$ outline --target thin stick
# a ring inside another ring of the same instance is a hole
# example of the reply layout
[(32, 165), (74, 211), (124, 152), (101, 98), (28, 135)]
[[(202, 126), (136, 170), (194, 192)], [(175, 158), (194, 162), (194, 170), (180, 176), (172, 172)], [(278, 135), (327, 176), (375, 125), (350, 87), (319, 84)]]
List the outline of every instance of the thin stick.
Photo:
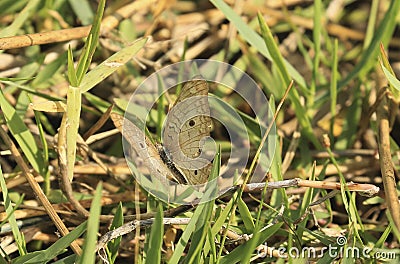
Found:
[[(292, 187), (306, 187), (323, 189), (334, 190), (341, 190), (341, 184), (337, 182), (319, 181), (305, 180), (298, 178), (294, 179), (286, 180), (274, 182), (260, 183), (255, 183), (247, 184), (244, 188), (244, 192), (250, 192), (259, 191), (263, 189), (267, 184), (267, 189), (274, 189)], [(353, 191), (357, 192), (361, 195), (369, 197), (376, 195), (379, 191), (379, 187), (371, 184), (367, 184), (351, 183), (351, 182), (346, 184), (349, 191)]]
[[(108, 242), (116, 238), (129, 233), (141, 227), (150, 226), (154, 223), (154, 218), (144, 220), (135, 220), (127, 223), (113, 230), (108, 232), (100, 238), (96, 247), (96, 250), (99, 254), (100, 258), (102, 258), (105, 263), (108, 263), (107, 258), (105, 251), (105, 247)], [(163, 218), (163, 225), (187, 225), (191, 220), (191, 218)]]

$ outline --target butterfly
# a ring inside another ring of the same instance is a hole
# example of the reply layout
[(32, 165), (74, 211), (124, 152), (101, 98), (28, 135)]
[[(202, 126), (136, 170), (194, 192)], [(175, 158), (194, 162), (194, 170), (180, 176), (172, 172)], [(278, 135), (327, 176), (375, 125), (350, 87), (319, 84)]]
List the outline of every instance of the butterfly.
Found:
[(196, 185), (206, 183), (211, 172), (212, 160), (204, 155), (202, 149), (204, 145), (204, 139), (210, 136), (212, 125), (212, 121), (210, 115), (210, 110), (207, 97), (209, 89), (207, 81), (197, 77), (185, 83), (171, 110), (168, 113), (162, 133), (163, 144), (153, 144), (150, 139), (146, 137), (144, 131), (128, 119), (124, 118), (120, 115), (113, 113), (111, 117), (114, 123), (117, 128), (123, 128), (123, 135), (125, 139), (143, 162), (143, 165), (149, 169), (150, 173), (160, 181), (166, 183), (166, 179), (173, 179), (180, 184), (185, 184)]

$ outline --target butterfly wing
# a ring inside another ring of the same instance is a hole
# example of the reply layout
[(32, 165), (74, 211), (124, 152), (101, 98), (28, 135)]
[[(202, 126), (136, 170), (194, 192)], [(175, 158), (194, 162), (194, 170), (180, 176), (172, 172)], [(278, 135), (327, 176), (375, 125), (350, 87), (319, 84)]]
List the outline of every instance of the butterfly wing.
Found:
[(163, 145), (169, 157), (179, 169), (186, 178), (187, 182), (194, 185), (205, 183), (209, 177), (212, 165), (209, 160), (203, 157), (202, 152), (203, 143), (202, 139), (210, 136), (212, 121), (210, 117), (210, 110), (207, 96), (209, 89), (207, 81), (201, 79), (197, 79), (185, 83), (180, 94), (175, 102), (174, 106), (168, 114), (168, 118), (163, 129)]
[(157, 178), (158, 182), (166, 185), (168, 179), (173, 179), (182, 178), (182, 176), (177, 175), (166, 165), (162, 159), (158, 150), (152, 143), (145, 135), (143, 131), (132, 122), (122, 116), (118, 114), (112, 113), (111, 116), (115, 126), (122, 132), (125, 139), (129, 144), (130, 148), (130, 151), (135, 151), (137, 157), (143, 162), (143, 166), (149, 170), (151, 175)]

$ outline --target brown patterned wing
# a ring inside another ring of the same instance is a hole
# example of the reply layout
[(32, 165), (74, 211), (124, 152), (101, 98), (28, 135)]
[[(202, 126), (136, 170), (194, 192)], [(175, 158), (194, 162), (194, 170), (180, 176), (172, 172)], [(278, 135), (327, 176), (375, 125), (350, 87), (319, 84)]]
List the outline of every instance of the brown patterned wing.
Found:
[(178, 175), (179, 171), (174, 171), (170, 169), (160, 156), (158, 149), (152, 143), (145, 135), (143, 131), (133, 123), (119, 114), (112, 113), (111, 116), (115, 126), (122, 132), (125, 139), (129, 144), (130, 151), (134, 151), (136, 155), (134, 156), (142, 161), (144, 167), (145, 167), (149, 170), (151, 175), (157, 178), (159, 183), (167, 184), (167, 180), (175, 179), (179, 182), (184, 181), (183, 177), (182, 175)]
[(207, 96), (209, 89), (207, 81), (200, 79), (187, 82), (183, 87), (182, 90), (168, 116), (163, 132), (163, 142), (164, 148), (168, 156), (185, 177), (188, 183), (195, 185), (205, 183), (209, 177), (212, 165), (209, 159), (205, 158), (202, 154), (203, 140), (210, 136), (212, 121), (210, 117), (210, 110)]

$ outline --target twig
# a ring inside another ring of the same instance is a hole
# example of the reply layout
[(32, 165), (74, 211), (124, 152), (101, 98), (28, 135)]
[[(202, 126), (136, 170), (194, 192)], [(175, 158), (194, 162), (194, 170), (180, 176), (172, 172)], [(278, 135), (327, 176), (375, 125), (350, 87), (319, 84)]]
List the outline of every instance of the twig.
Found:
[[(142, 226), (150, 226), (154, 223), (154, 218), (144, 220), (135, 220), (127, 223), (113, 230), (108, 232), (99, 239), (96, 249), (102, 259), (106, 261), (107, 258), (103, 256), (106, 252), (101, 253), (100, 251), (104, 251), (106, 244), (110, 241), (116, 238), (129, 233), (133, 231)], [(163, 224), (168, 225), (186, 225), (190, 222), (191, 218), (163, 218)]]
[[(259, 191), (265, 188), (265, 184), (268, 186), (266, 188), (271, 190), (274, 189), (292, 187), (307, 187), (323, 189), (334, 190), (341, 190), (341, 184), (336, 182), (320, 181), (305, 180), (298, 178), (293, 179), (274, 182), (260, 183), (255, 183), (247, 184), (244, 188), (244, 192), (250, 192)], [(371, 184), (365, 184), (353, 183), (351, 182), (346, 184), (349, 191), (353, 191), (357, 192), (361, 195), (369, 197), (376, 195), (379, 191), (379, 187)]]

